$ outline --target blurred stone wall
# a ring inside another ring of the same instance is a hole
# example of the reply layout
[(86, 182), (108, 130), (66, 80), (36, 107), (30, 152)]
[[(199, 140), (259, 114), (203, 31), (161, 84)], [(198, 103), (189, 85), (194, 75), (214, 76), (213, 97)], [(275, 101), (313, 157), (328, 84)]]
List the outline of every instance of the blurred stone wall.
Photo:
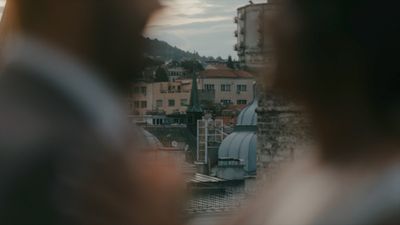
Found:
[(291, 162), (297, 158), (301, 157), (309, 151), (308, 147), (311, 143), (310, 124), (306, 114), (302, 108), (285, 99), (277, 94), (272, 92), (267, 92), (260, 98), (259, 107), (257, 110), (258, 116), (258, 126), (257, 161), (257, 177), (264, 179), (276, 173), (279, 168), (286, 164)]

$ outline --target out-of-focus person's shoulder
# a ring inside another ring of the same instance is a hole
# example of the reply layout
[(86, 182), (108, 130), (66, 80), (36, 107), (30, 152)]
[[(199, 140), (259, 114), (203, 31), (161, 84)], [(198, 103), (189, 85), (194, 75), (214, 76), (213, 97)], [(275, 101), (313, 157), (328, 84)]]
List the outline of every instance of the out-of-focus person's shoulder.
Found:
[(258, 225), (267, 225), (272, 224), (289, 225), (293, 224), (302, 225), (308, 224), (315, 219), (314, 216), (325, 210), (334, 198), (341, 194), (341, 183), (335, 173), (328, 168), (320, 166), (315, 157), (311, 155), (300, 160), (293, 162), (286, 168), (282, 168), (282, 170), (271, 179), (261, 182), (260, 187), (260, 191), (257, 195), (256, 199), (251, 203), (249, 208), (244, 212), (242, 218), (249, 221), (245, 224)]
[[(288, 167), (283, 169), (281, 173), (277, 175), (275, 180), (268, 180), (268, 182), (261, 184), (261, 190), (256, 196), (255, 200), (249, 206), (232, 224), (269, 225), (279, 224), (282, 225), (290, 225), (295, 224), (299, 225), (322, 224), (327, 224), (329, 219), (330, 224), (348, 224), (348, 222), (371, 216), (371, 221), (375, 219), (379, 221), (379, 216), (385, 214), (378, 211), (386, 205), (387, 213), (399, 209), (393, 202), (398, 201), (399, 197), (400, 183), (398, 174), (400, 167), (396, 166), (371, 175), (363, 175), (360, 171), (343, 168), (343, 169), (321, 163), (314, 157), (310, 157), (294, 162)], [(360, 219), (358, 224), (363, 224)], [(348, 170), (347, 174), (343, 172)]]
[[(276, 174), (271, 178), (259, 182), (259, 190), (254, 199), (250, 200), (249, 207), (243, 211), (233, 224), (265, 225), (270, 224), (304, 224), (300, 222), (305, 218), (298, 218), (305, 216), (307, 210), (314, 210), (314, 206), (306, 207), (302, 203), (307, 202), (312, 205), (317, 203), (312, 203), (313, 199), (312, 195), (319, 195), (323, 196), (330, 192), (322, 186), (330, 186), (324, 182), (328, 180), (318, 166), (314, 156), (310, 156), (291, 163), (287, 168), (281, 168), (281, 171)], [(322, 194), (319, 188), (325, 189)], [(323, 201), (320, 199), (316, 198), (315, 201)]]
[[(52, 140), (56, 136), (61, 137), (63, 132), (68, 132), (67, 129), (76, 129), (78, 125), (82, 129), (85, 127), (76, 108), (65, 99), (66, 98), (49, 85), (34, 78), (29, 72), (19, 68), (20, 69), (7, 70), (1, 73), (0, 80), (0, 140), (1, 145), (9, 144), (20, 145), (26, 144), (28, 145), (33, 144), (41, 139), (47, 141)], [(61, 141), (59, 137), (57, 141)]]

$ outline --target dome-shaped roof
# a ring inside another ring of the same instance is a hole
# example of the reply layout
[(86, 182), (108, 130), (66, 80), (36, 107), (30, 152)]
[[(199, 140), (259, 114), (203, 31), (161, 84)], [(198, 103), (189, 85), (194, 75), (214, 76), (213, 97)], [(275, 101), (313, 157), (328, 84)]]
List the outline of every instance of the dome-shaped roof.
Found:
[(256, 110), (258, 107), (258, 101), (256, 98), (251, 104), (242, 110), (237, 119), (237, 123), (236, 126), (256, 126), (257, 124), (257, 115)]
[(258, 106), (258, 102), (256, 98), (252, 103), (248, 106), (239, 114), (234, 132), (224, 139), (219, 148), (218, 155), (218, 168), (217, 173), (219, 177), (229, 180), (245, 179), (244, 178), (249, 175), (254, 175), (256, 172), (256, 157), (257, 137), (256, 133), (257, 125), (257, 115), (256, 110)]
[(142, 132), (145, 137), (145, 140), (150, 147), (153, 148), (162, 148), (163, 146), (161, 142), (160, 143), (159, 139), (149, 132), (147, 130), (143, 129), (142, 128)]
[(235, 132), (229, 135), (222, 143), (219, 148), (218, 157), (219, 160), (223, 159), (234, 160), (238, 161), (244, 166), (244, 170), (249, 174), (255, 173), (256, 169), (256, 156), (257, 136), (255, 132), (249, 131), (242, 131), (240, 132)]

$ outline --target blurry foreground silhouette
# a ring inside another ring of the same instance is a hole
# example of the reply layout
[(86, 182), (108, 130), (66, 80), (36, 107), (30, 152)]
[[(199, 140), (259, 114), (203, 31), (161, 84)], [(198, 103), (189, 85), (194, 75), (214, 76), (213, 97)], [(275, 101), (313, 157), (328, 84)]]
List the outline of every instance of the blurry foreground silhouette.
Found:
[(400, 33), (400, 15), (397, 11), (397, 2), (392, 2), (335, 0), (323, 1), (308, 0), (300, 1), (280, 1), (280, 14), (271, 24), (274, 40), (276, 67), (274, 91), (285, 95), (305, 105), (313, 121), (313, 130), (318, 146), (317, 154), (290, 166), (278, 177), (276, 183), (267, 185), (263, 194), (257, 196), (257, 201), (233, 224), (272, 225), (367, 225), (400, 224), (400, 70), (397, 64)]
[(62, 0), (7, 0), (1, 31), (0, 120), (0, 224), (36, 224), (100, 224), (109, 225), (136, 224), (141, 225), (180, 224), (182, 194), (180, 177), (173, 165), (152, 159), (142, 152), (147, 148), (143, 135), (125, 121), (126, 115), (120, 105), (126, 86), (135, 78), (131, 76), (140, 68), (143, 47), (141, 34), (150, 16), (160, 6), (156, 0), (124, 0), (102, 1), (82, 0), (78, 1)]

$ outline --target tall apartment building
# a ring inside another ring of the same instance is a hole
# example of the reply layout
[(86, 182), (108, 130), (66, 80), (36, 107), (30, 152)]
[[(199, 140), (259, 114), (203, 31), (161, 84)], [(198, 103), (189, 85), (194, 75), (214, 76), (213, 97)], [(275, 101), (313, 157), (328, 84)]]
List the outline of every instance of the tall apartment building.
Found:
[(240, 65), (250, 70), (258, 70), (263, 68), (268, 65), (271, 58), (267, 56), (272, 52), (271, 43), (268, 35), (265, 30), (266, 22), (266, 18), (273, 12), (276, 5), (273, 0), (266, 3), (250, 4), (237, 9), (237, 15), (234, 19), (234, 21), (237, 25), (237, 29), (234, 33), (235, 37), (237, 37), (237, 42), (234, 47), (238, 54)]

